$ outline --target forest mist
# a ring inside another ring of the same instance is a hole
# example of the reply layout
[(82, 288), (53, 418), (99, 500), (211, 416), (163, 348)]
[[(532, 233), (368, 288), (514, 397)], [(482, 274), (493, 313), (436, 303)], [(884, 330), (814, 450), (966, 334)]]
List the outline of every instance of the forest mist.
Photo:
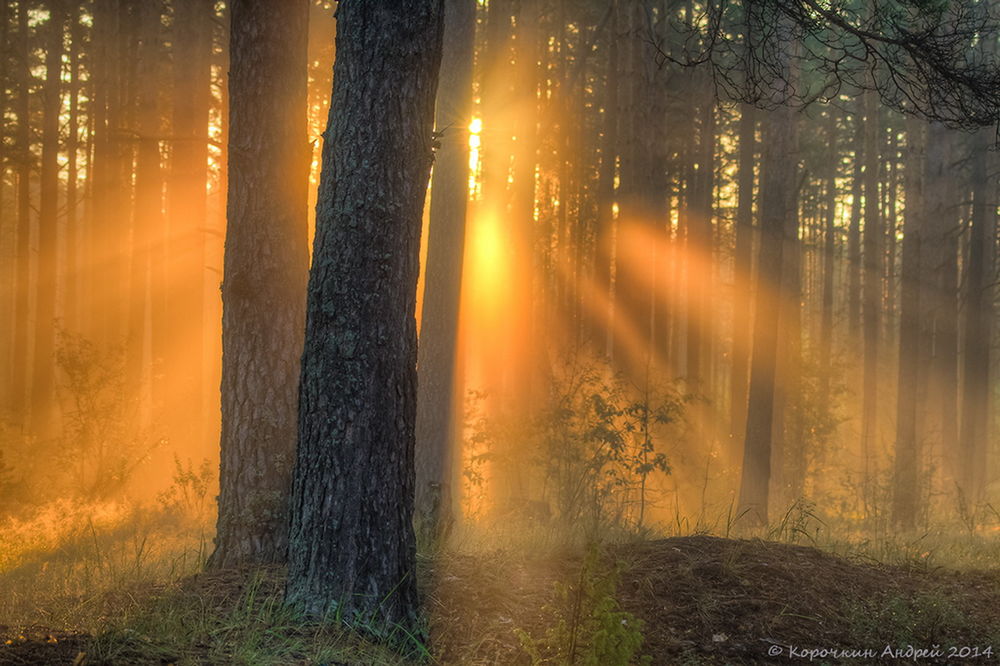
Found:
[[(681, 63), (706, 17), (704, 3), (498, 0), (477, 3), (466, 76), (443, 65), (439, 88), (438, 150), (427, 198), (417, 310), (422, 346), (429, 325), (428, 304), (450, 286), (429, 275), (436, 251), (460, 274), (460, 310), (434, 321), (455, 328), (443, 396), (429, 393), (422, 363), (418, 403), (448, 404), (448, 418), (427, 431), (446, 440), (457, 529), (509, 525), (605, 532), (714, 532), (778, 525), (783, 538), (829, 533), (851, 538), (921, 529), (988, 534), (1000, 529), (996, 404), (997, 165), (994, 132), (970, 132), (911, 116), (850, 85), (793, 107), (737, 101), (709, 66)], [(195, 515), (198, 558), (210, 542), (219, 462), (223, 252), (226, 235), (228, 18), (225, 3), (203, 0), (70, 2), (5, 0), (0, 11), (0, 114), (3, 118), (0, 198), (0, 348), (5, 356), (0, 386), (0, 515), (20, 541), (51, 550), (76, 526), (149, 516), (138, 505)], [(335, 27), (332, 2), (312, 2), (309, 10), (307, 127), (311, 161), (294, 177), (309, 178), (310, 240), (331, 85)], [(468, 167), (450, 175), (468, 207), (444, 250), (434, 248), (434, 207), (446, 151)], [(805, 53), (783, 65), (789, 79), (819, 76)], [(461, 101), (441, 106), (448, 87)]]

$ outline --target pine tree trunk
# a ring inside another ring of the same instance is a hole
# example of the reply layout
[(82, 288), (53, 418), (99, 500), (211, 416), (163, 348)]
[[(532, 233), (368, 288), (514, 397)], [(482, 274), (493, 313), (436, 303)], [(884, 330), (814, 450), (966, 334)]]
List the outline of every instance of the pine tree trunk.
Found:
[(168, 250), (168, 307), (172, 325), (172, 338), (166, 361), (173, 376), (168, 395), (167, 416), (174, 429), (174, 435), (182, 444), (200, 451), (202, 447), (204, 370), (202, 366), (203, 352), (205, 265), (205, 228), (207, 224), (208, 126), (210, 103), (213, 0), (177, 0), (174, 4), (174, 46), (173, 150), (168, 186), (168, 208), (172, 242)]
[(863, 470), (862, 489), (866, 513), (870, 507), (874, 469), (875, 446), (878, 440), (878, 355), (882, 296), (882, 232), (878, 190), (878, 156), (879, 119), (877, 98), (874, 92), (866, 91), (864, 95), (865, 120), (864, 133), (865, 146), (864, 209), (863, 258), (864, 273), (863, 292), (863, 372), (861, 434), (861, 445)]
[(415, 507), (418, 525), (426, 538), (433, 539), (446, 531), (454, 519), (455, 441), (455, 408), (455, 388), (462, 386), (456, 375), (457, 338), (469, 179), (469, 127), (472, 110), (472, 84), (476, 7), (475, 0), (445, 0), (445, 32), (435, 124), (438, 128), (440, 146), (436, 154), (431, 192), (429, 232), (418, 357), (419, 374), (416, 425), (416, 488)]
[(987, 464), (988, 412), (990, 393), (989, 379), (991, 303), (988, 297), (988, 278), (985, 269), (987, 263), (986, 252), (992, 250), (993, 242), (987, 236), (987, 230), (993, 228), (992, 219), (996, 214), (987, 173), (987, 152), (990, 139), (984, 131), (971, 136), (973, 205), (964, 284), (964, 326), (963, 357), (964, 365), (959, 450), (960, 465), (959, 485), (967, 501), (973, 503), (981, 501), (984, 489)]
[(862, 271), (861, 246), (861, 224), (863, 200), (863, 169), (865, 157), (865, 144), (864, 97), (860, 96), (854, 115), (854, 126), (853, 167), (851, 194), (852, 201), (848, 232), (848, 329), (850, 344), (854, 345), (860, 339), (861, 305), (861, 275)]
[(696, 169), (690, 181), (688, 231), (688, 260), (687, 357), (685, 378), (689, 389), (696, 393), (704, 393), (706, 347), (711, 335), (709, 328), (710, 308), (707, 298), (710, 288), (712, 258), (712, 212), (714, 173), (715, 119), (715, 104), (714, 91), (706, 72), (699, 83), (702, 99), (699, 111), (700, 117)]
[(317, 207), (317, 227), (308, 292), (306, 336), (301, 375), (299, 437), (292, 496), (287, 601), (313, 616), (334, 612), (348, 624), (402, 640), (396, 628), (424, 637), (417, 596), (413, 524), (414, 462), (414, 426), (416, 407), (416, 329), (414, 316), (422, 212), (432, 155), (433, 112), (443, 29), (442, 0), (398, 0), (390, 5), (344, 1), (337, 9), (337, 51), (331, 107)]
[(81, 283), (79, 245), (81, 221), (79, 213), (78, 179), (79, 173), (78, 159), (80, 115), (80, 51), (83, 45), (80, 6), (70, 5), (68, 18), (70, 39), (69, 63), (70, 69), (69, 94), (68, 135), (66, 144), (67, 160), (66, 213), (65, 238), (66, 257), (62, 280), (63, 290), (63, 311), (66, 329), (75, 333), (80, 332), (80, 321), (83, 314), (80, 309)]
[(731, 437), (737, 446), (741, 444), (746, 431), (749, 365), (750, 361), (750, 337), (752, 290), (753, 211), (754, 168), (756, 145), (756, 108), (744, 103), (741, 107), (739, 131), (739, 171), (734, 260), (734, 286), (733, 339), (731, 382)]
[(33, 362), (32, 392), (32, 431), (44, 439), (56, 435), (57, 404), (55, 390), (55, 364), (56, 313), (59, 170), (58, 160), (61, 105), (61, 79), (65, 9), (62, 0), (52, 0), (48, 3), (50, 17), (45, 29), (47, 38), (45, 54), (46, 77), (43, 98), (42, 154), (40, 180), (40, 191), (35, 343)]
[[(287, 551), (288, 500), (297, 433), (297, 387), (303, 336), (307, 266), (307, 190), (309, 163), (305, 107), (307, 92), (307, 0), (277, 4), (270, 0), (238, 0), (230, 6), (231, 30), (229, 81), (229, 111), (227, 228), (222, 291), (223, 312), (222, 424), (219, 511), (216, 545), (208, 566), (222, 568), (248, 563), (284, 562)], [(321, 502), (322, 492), (312, 497)]]
[(790, 211), (795, 173), (794, 163), (795, 123), (790, 109), (784, 108), (772, 112), (767, 121), (761, 169), (760, 241), (758, 259), (758, 271), (754, 317), (747, 423), (737, 516), (745, 516), (749, 525), (767, 525), (768, 507), (772, 452), (772, 433), (778, 332), (781, 296), (785, 224)]
[(924, 168), (923, 121), (909, 119), (907, 123), (906, 205), (903, 230), (901, 278), (898, 380), (896, 414), (896, 435), (894, 465), (894, 492), (892, 510), (893, 522), (905, 529), (913, 529), (916, 525), (919, 499), (920, 441), (917, 428), (918, 388), (921, 379), (920, 366), (921, 314), (921, 258), (924, 223), (923, 172)]
[(30, 228), (31, 192), (30, 181), (32, 158), (30, 147), (30, 89), (33, 79), (29, 64), (28, 11), (25, 2), (18, 4), (18, 50), (21, 55), (18, 77), (19, 81), (16, 104), (17, 126), (15, 131), (18, 154), (17, 173), (16, 292), (15, 297), (12, 384), (12, 412), (17, 423), (25, 427), (29, 414), (29, 339), (30, 255)]
[(606, 34), (606, 67), (603, 91), (603, 119), (600, 163), (597, 188), (598, 208), (596, 248), (595, 284), (598, 297), (595, 307), (593, 332), (595, 349), (610, 359), (614, 349), (614, 303), (612, 287), (612, 266), (615, 253), (615, 219), (614, 210), (617, 169), (620, 79), (618, 20), (617, 0), (612, 0), (610, 23)]
[(825, 208), (824, 213), (822, 306), (819, 339), (819, 355), (822, 365), (820, 398), (823, 404), (827, 404), (829, 399), (832, 368), (834, 318), (833, 317), (835, 288), (836, 206), (837, 190), (836, 179), (838, 174), (839, 154), (837, 144), (837, 116), (832, 105), (827, 111), (828, 115), (827, 138), (829, 154), (828, 172), (826, 176)]

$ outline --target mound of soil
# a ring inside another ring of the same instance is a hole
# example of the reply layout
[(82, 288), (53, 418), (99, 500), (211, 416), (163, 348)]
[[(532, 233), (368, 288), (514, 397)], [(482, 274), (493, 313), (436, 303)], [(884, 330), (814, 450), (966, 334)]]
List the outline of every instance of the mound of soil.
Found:
[[(628, 544), (606, 551), (595, 576), (615, 576), (619, 608), (642, 621), (643, 650), (653, 664), (761, 664), (994, 663), (1000, 656), (1000, 571), (962, 573), (918, 567), (894, 567), (847, 560), (811, 548), (769, 542), (696, 536)], [(565, 593), (580, 585), (581, 567), (588, 566), (580, 553), (528, 557), (499, 553), (488, 555), (444, 555), (424, 566), (425, 600), (431, 627), (432, 651), (439, 664), (530, 664), (527, 646), (551, 643), (551, 629), (564, 619)], [(0, 664), (80, 664), (90, 637), (40, 628), (0, 627)], [(198, 575), (179, 584), (180, 593), (224, 612), (238, 599), (248, 577), (244, 571)], [(280, 595), (281, 570), (271, 570), (256, 580), (262, 596)], [(128, 663), (170, 663), (143, 659), (135, 652)], [(188, 652), (186, 662), (199, 663), (196, 650)], [(587, 637), (582, 637), (578, 649), (585, 652)]]
[[(847, 560), (811, 548), (757, 540), (734, 540), (695, 535), (619, 546), (607, 554), (607, 567), (620, 566), (616, 597), (621, 607), (643, 621), (643, 653), (655, 664), (784, 664), (797, 663), (852, 664), (903, 663), (994, 663), (1000, 652), (1000, 572), (964, 572), (894, 567)], [(582, 559), (578, 555), (551, 561), (513, 561), (461, 558), (448, 563), (431, 598), (435, 652), (444, 663), (483, 664), (530, 664), (520, 632), (540, 640), (561, 617), (554, 589), (557, 580), (574, 586)]]
[[(618, 596), (622, 606), (646, 622), (644, 651), (658, 663), (679, 663), (687, 659), (697, 663), (739, 664), (817, 662), (824, 663), (913, 663), (914, 650), (929, 650), (919, 663), (956, 663), (962, 648), (971, 648), (965, 655), (983, 663), (995, 661), (1000, 645), (1000, 572), (963, 573), (852, 562), (811, 548), (756, 540), (735, 540), (698, 536), (662, 540), (633, 545), (618, 552), (629, 563), (620, 581)], [(931, 654), (937, 645), (941, 655)], [(992, 645), (992, 655), (983, 654)]]

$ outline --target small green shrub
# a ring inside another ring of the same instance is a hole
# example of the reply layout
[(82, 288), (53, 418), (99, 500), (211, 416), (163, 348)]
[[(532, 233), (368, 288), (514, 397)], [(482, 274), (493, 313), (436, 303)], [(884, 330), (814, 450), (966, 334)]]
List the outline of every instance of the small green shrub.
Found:
[(556, 603), (548, 608), (554, 615), (554, 624), (541, 639), (534, 639), (523, 630), (518, 630), (517, 634), (526, 653), (530, 656), (533, 665), (550, 664), (593, 666), (613, 666), (637, 663), (644, 664), (650, 663), (651, 657), (639, 655), (643, 640), (643, 622), (633, 615), (620, 609), (615, 594), (620, 574), (620, 565), (607, 567), (599, 547), (593, 546), (588, 549), (575, 584), (556, 583)]

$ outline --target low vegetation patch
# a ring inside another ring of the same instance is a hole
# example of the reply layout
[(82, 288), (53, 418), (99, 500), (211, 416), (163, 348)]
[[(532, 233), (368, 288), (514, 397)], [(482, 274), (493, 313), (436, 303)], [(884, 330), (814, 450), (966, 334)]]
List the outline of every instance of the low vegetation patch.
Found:
[[(983, 663), (990, 662), (983, 651), (1000, 647), (1000, 571), (953, 570), (920, 563), (880, 564), (858, 554), (839, 556), (812, 547), (749, 539), (728, 539), (699, 535), (590, 547), (550, 545), (538, 550), (477, 549), (469, 552), (443, 551), (421, 561), (424, 601), (431, 629), (431, 644), (389, 649), (364, 640), (330, 623), (309, 623), (282, 605), (283, 572), (279, 569), (198, 573), (170, 581), (133, 578), (91, 596), (49, 597), (20, 623), (7, 611), (0, 621), (0, 664), (620, 664), (776, 664), (805, 663), (903, 663), (907, 649), (928, 651), (920, 663), (953, 663), (962, 649), (978, 650)], [(0, 576), (4, 594), (10, 591), (14, 570)], [(68, 609), (83, 603), (85, 612), (70, 613)]]

